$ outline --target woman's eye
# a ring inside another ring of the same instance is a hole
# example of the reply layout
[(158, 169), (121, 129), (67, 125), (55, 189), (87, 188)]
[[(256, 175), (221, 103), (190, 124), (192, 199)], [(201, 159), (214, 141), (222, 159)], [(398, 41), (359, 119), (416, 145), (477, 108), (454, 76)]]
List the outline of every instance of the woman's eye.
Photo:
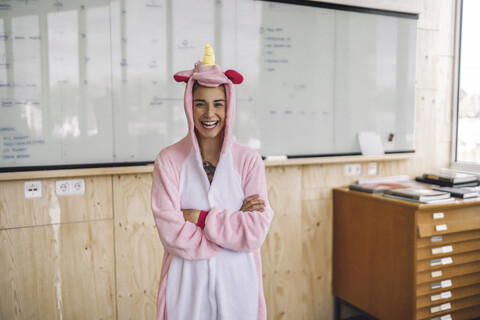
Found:
[(201, 108), (205, 106), (205, 104), (203, 103), (196, 103), (195, 105), (196, 107), (200, 107)]
[(215, 103), (215, 107), (217, 107), (218, 108), (223, 106), (223, 104), (221, 103)]

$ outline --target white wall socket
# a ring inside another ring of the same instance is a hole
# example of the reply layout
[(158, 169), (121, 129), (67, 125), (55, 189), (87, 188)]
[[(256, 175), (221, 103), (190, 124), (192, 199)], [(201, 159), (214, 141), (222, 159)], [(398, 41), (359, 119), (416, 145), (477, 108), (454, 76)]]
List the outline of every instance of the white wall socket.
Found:
[(362, 171), (362, 167), (361, 163), (356, 163), (352, 164), (345, 164), (344, 167), (344, 172), (345, 176), (353, 176), (360, 175)]
[(41, 198), (43, 193), (42, 190), (42, 181), (28, 181), (24, 183), (24, 194), (25, 198)]
[(378, 173), (378, 167), (377, 162), (372, 162), (368, 163), (368, 175), (370, 176), (377, 175)]
[(72, 195), (85, 194), (85, 180), (83, 179), (75, 179), (73, 180), (58, 180), (55, 182), (56, 194), (58, 196)]

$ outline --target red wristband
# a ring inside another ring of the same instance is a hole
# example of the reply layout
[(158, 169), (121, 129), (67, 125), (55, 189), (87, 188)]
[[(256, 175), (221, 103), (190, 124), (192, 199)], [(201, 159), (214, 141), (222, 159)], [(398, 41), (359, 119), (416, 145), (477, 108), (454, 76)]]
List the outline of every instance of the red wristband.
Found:
[(205, 221), (207, 216), (209, 212), (205, 211), (201, 211), (199, 217), (197, 224), (197, 226), (202, 227), (200, 228), (204, 228), (205, 226)]

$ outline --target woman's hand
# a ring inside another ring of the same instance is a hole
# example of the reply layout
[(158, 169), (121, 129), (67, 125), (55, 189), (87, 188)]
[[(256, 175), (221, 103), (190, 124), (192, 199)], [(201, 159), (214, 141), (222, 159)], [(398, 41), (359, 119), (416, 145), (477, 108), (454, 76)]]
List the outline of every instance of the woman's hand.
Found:
[(242, 206), (240, 210), (241, 211), (245, 212), (246, 211), (256, 211), (263, 212), (266, 205), (265, 206), (265, 201), (259, 199), (259, 195), (255, 194), (246, 198), (245, 199)]
[(201, 211), (202, 210), (188, 209), (184, 209), (182, 210), (184, 217), (185, 221), (188, 221), (196, 225), (198, 222)]

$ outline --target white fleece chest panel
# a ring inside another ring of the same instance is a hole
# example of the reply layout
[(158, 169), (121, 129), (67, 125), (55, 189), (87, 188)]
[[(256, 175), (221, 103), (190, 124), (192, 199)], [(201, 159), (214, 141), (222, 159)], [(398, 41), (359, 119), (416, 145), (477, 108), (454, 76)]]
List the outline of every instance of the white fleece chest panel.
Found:
[[(167, 276), (166, 302), (167, 315), (168, 319), (224, 319), (235, 320), (256, 319), (258, 307), (258, 284), (256, 268), (252, 253), (239, 252), (223, 249), (213, 258), (208, 260), (186, 260), (173, 256)], [(209, 211), (213, 207), (237, 211), (241, 208), (245, 196), (242, 189), (242, 183), (240, 175), (235, 171), (232, 154), (229, 150), (222, 154), (211, 185), (202, 167), (200, 155), (192, 151), (184, 162), (180, 182), (181, 204), (182, 209), (196, 209)]]
[(216, 207), (228, 210), (238, 211), (241, 207), (245, 196), (242, 189), (242, 183), (240, 175), (235, 170), (232, 155), (230, 151), (222, 154), (211, 185), (203, 168), (202, 162), (200, 154), (192, 151), (185, 161), (182, 170), (179, 189), (181, 196), (181, 209), (196, 209), (208, 211), (212, 208)]

